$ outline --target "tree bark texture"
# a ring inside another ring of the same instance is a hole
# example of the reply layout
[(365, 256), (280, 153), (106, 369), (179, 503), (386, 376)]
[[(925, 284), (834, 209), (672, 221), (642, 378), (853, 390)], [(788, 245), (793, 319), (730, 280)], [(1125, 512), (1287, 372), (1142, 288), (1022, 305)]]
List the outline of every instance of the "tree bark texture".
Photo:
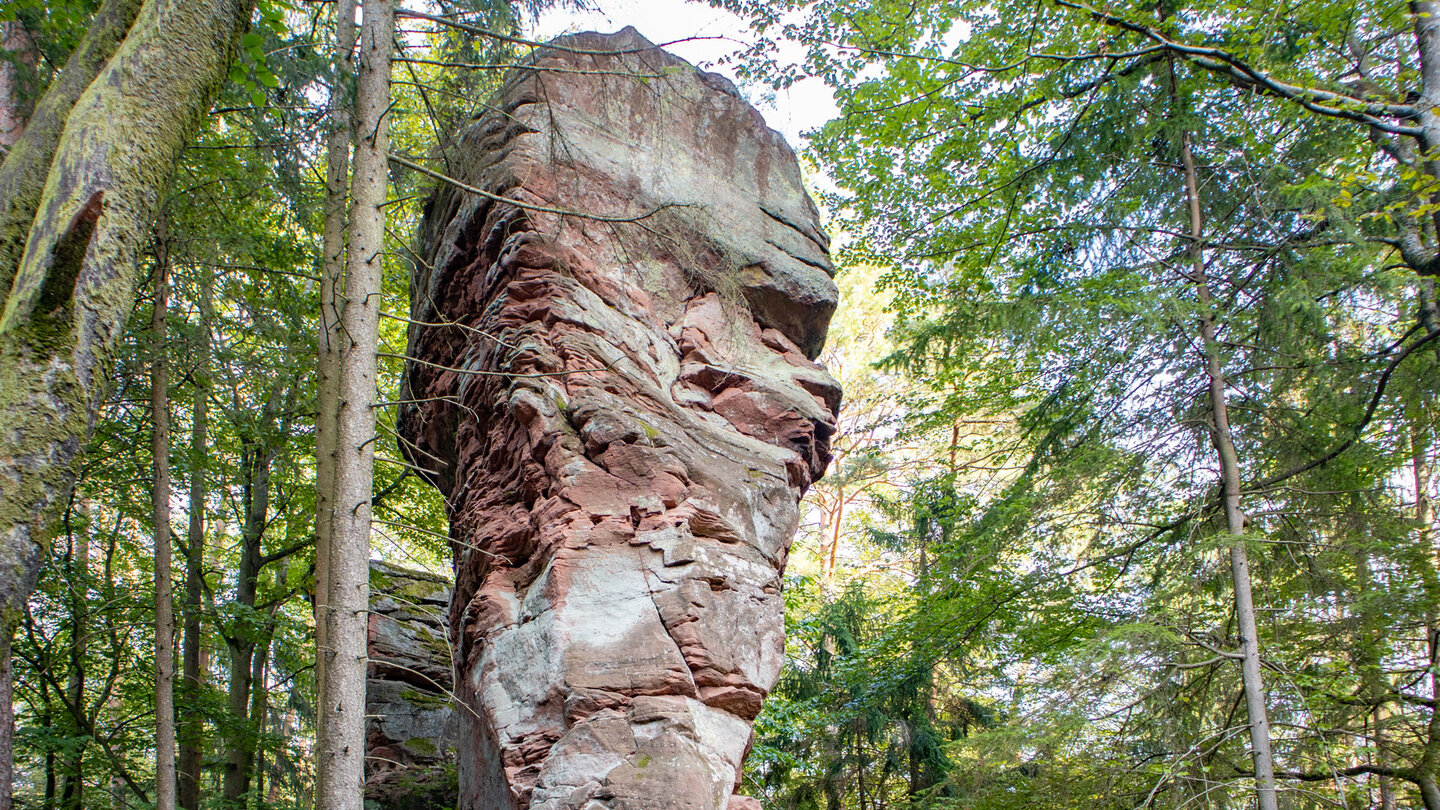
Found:
[[(1415, 517), (1418, 531), (1423, 542), (1435, 554), (1435, 517), (1430, 495), (1431, 470), (1428, 462), (1430, 441), (1422, 421), (1423, 405), (1413, 404), (1411, 438), (1413, 483), (1416, 491)], [(1426, 735), (1420, 763), (1415, 770), (1417, 784), (1426, 810), (1440, 810), (1440, 785), (1436, 782), (1440, 774), (1440, 704), (1432, 703), (1426, 727)], [(1440, 616), (1428, 616), (1426, 635), (1431, 696), (1440, 696)], [(1440, 575), (1440, 555), (1436, 557), (1432, 571), (1432, 578)], [(1433, 301), (1433, 287), (1423, 294)]]
[(261, 550), (268, 522), (271, 493), (271, 474), (276, 447), (280, 440), (275, 431), (275, 416), (281, 405), (282, 383), (276, 382), (258, 420), (259, 434), (251, 438), (242, 452), (244, 522), (241, 533), (240, 563), (237, 575), (236, 597), (238, 626), (232, 628), (227, 640), (230, 656), (227, 702), (229, 716), (234, 724), (234, 731), (225, 742), (225, 765), (222, 783), (222, 798), (228, 803), (240, 802), (249, 790), (254, 761), (257, 718), (250, 711), (257, 648), (268, 652), (268, 643), (261, 645), (255, 636), (268, 636), (269, 628), (260, 626), (261, 618), (256, 614), (260, 575), (267, 561)]
[[(350, 152), (353, 135), (351, 108), (353, 101), (355, 22), (355, 0), (336, 0), (335, 64), (330, 103), (330, 129), (327, 139), (327, 164), (319, 308), (320, 314), (317, 363), (316, 478), (315, 622), (317, 705), (325, 705), (328, 648), (327, 635), (331, 533), (334, 515), (336, 431), (338, 427), (340, 358), (344, 335), (341, 328), (338, 294), (343, 281), (346, 254), (345, 234), (348, 209)], [(316, 754), (326, 749), (323, 740), (326, 724), (316, 724)], [(323, 780), (328, 771), (317, 764), (317, 780)], [(324, 792), (317, 783), (317, 794)]]
[(81, 95), (107, 65), (134, 22), (142, 6), (142, 0), (105, 0), (98, 9), (87, 32), (33, 110), (22, 133), (11, 147), (0, 167), (0, 302), (7, 298), (24, 250), (28, 233), (45, 190), (45, 185), (70, 115)]
[(168, 395), (167, 334), (169, 263), (165, 218), (163, 212), (156, 229), (155, 248), (154, 291), (151, 325), (152, 341), (151, 390), (153, 478), (152, 501), (152, 519), (155, 565), (155, 665), (156, 759), (156, 807), (160, 810), (174, 810), (176, 798), (175, 760), (174, 661), (175, 626), (172, 601)]
[[(10, 810), (13, 806), (12, 796), (13, 774), (13, 687), (12, 634), (8, 631), (0, 633), (0, 810)], [(47, 775), (53, 771), (47, 768)], [(43, 717), (41, 725), (46, 725)]]
[(321, 737), (319, 806), (324, 810), (359, 810), (363, 803), (370, 530), (373, 475), (378, 328), (384, 255), (384, 205), (388, 187), (388, 120), (394, 8), (390, 0), (364, 0), (354, 122), (357, 135), (353, 172), (342, 326), (345, 337), (340, 356), (339, 405), (335, 444), (334, 495), (328, 566), (328, 608), (324, 637), (329, 653), (325, 666), (325, 702), (320, 708)]

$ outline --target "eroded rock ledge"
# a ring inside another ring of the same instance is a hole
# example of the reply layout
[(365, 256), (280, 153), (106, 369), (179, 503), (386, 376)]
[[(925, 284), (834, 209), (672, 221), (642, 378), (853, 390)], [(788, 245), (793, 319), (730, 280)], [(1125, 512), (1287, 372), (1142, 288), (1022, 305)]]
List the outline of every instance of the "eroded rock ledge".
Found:
[(401, 425), (404, 449), (447, 498), (457, 580), (449, 621), (458, 646), (459, 806), (462, 810), (607, 808), (713, 810), (759, 806), (734, 794), (756, 714), (777, 679), (783, 656), (781, 576), (797, 524), (799, 495), (825, 471), (841, 391), (815, 362), (837, 301), (826, 238), (791, 151), (724, 78), (701, 72), (627, 29), (613, 35), (583, 34), (559, 39), (509, 75), (488, 113), (464, 133), (449, 170), (465, 183), (504, 201), (443, 186), (430, 202), (419, 240), (407, 368)]

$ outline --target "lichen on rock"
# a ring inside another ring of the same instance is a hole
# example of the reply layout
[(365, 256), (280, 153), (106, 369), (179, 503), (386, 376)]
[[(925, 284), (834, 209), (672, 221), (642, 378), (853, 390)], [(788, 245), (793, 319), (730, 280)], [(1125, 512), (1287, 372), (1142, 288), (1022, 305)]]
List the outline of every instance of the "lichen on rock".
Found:
[(841, 391), (816, 362), (837, 299), (825, 236), (791, 150), (724, 78), (703, 72), (627, 30), (560, 38), (509, 74), (488, 112), (462, 135), (454, 163), (458, 179), (485, 195), (443, 185), (427, 205), (412, 284), (412, 318), (401, 422), (404, 449), (447, 498), (457, 579), (449, 621), (457, 658), (460, 809), (596, 810), (600, 808), (715, 810), (751, 805), (735, 793), (756, 717), (783, 663), (782, 574), (799, 517), (798, 498), (826, 469)]
[(371, 593), (368, 639), (366, 774), (366, 805), (377, 810), (415, 810), (454, 806), (456, 794), (456, 744), (458, 727), (453, 699), (453, 662), (446, 623), (451, 599), (451, 585), (446, 577), (372, 561), (370, 565)]

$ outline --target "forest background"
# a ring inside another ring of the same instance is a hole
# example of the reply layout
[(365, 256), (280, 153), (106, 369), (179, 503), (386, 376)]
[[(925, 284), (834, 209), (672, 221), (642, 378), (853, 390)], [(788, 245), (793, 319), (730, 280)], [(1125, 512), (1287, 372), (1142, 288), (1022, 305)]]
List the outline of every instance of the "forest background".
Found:
[[(1150, 2), (717, 1), (727, 39), (675, 44), (703, 48), (798, 140), (838, 242), (842, 303), (823, 360), (847, 390), (831, 474), (814, 488), (787, 578), (788, 668), (761, 718), (743, 789), (772, 808), (1440, 807), (1440, 716), (1436, 710), (1440, 618), (1433, 480), (1440, 331), (1433, 278), (1440, 270), (1439, 18), (1429, 2)], [(77, 484), (13, 640), (16, 807), (148, 807), (156, 793), (154, 461), (149, 442), (163, 413), (173, 494), (166, 502), (177, 585), (180, 807), (284, 808), (313, 806), (315, 463), (326, 137), (345, 84), (335, 57), (333, 3), (260, 2), (219, 96), (181, 156), (140, 260), (148, 280), (123, 333)], [(476, 0), (401, 13), (391, 74), (390, 151), (444, 174), (453, 137), (533, 39), (585, 24), (573, 6)], [(373, 540), (375, 555), (408, 567), (449, 570), (444, 507), (396, 449), (393, 400), (404, 354), (411, 234), (433, 176), (397, 166), (390, 177), (380, 333)], [(15, 0), (4, 8), (4, 77), (24, 119), (94, 21), (99, 3)], [(783, 101), (799, 86), (809, 111), (786, 116)]]

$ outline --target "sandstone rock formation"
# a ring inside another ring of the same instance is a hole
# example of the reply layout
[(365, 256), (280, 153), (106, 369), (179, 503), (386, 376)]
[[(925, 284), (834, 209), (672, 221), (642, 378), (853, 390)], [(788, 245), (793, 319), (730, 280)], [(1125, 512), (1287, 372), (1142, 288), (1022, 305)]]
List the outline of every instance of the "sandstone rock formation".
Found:
[(458, 650), (460, 714), (459, 807), (463, 810), (544, 809), (720, 810), (758, 806), (734, 794), (756, 715), (778, 676), (783, 656), (781, 576), (799, 517), (797, 500), (826, 467), (841, 391), (815, 362), (837, 300), (825, 237), (791, 151), (724, 78), (701, 72), (627, 29), (613, 35), (583, 34), (559, 39), (511, 74), (486, 114), (465, 132), (449, 164), (469, 191), (447, 184), (430, 201), (419, 242), (407, 370), (401, 426), (405, 451), (447, 498), (457, 581), (450, 619)]
[(372, 560), (368, 649), (370, 662), (367, 683), (366, 797), (379, 810), (420, 810), (455, 806), (455, 749), (458, 727), (451, 698), (453, 657), (445, 625), (452, 595), (448, 579)]

